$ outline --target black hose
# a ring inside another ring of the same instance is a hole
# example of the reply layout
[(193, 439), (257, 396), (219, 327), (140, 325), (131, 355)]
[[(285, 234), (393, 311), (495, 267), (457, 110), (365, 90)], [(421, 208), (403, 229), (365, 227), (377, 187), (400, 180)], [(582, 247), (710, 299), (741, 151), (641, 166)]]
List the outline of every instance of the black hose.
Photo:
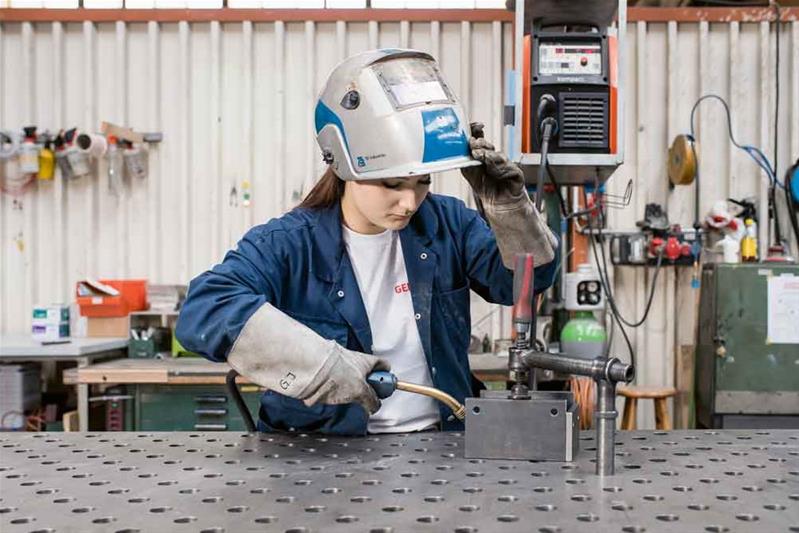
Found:
[(256, 429), (254, 421), (249, 409), (243, 399), (236, 383), (236, 378), (239, 374), (235, 369), (231, 369), (227, 374), (225, 378), (228, 395), (233, 398), (246, 427), (248, 432), (255, 433)]

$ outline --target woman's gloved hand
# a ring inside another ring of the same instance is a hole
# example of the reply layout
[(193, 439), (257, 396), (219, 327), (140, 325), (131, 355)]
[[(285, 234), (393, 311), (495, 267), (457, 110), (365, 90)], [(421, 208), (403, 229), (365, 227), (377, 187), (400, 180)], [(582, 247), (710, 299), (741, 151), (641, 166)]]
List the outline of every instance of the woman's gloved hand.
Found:
[(484, 205), (489, 204), (493, 205), (519, 201), (527, 197), (523, 173), (517, 165), (509, 161), (503, 153), (496, 151), (495, 147), (484, 138), (484, 125), (480, 123), (470, 123), (472, 137), (469, 141), (472, 158), (482, 162), (483, 166), (467, 167), (460, 170)]
[(484, 164), (480, 166), (466, 167), (460, 170), (473, 189), (482, 207), (484, 215), (495, 234), (499, 250), (506, 268), (513, 269), (516, 253), (530, 253), (534, 255), (536, 265), (546, 264), (554, 259), (557, 246), (557, 239), (548, 227), (544, 218), (535, 207), (527, 194), (522, 170), (502, 153), (496, 151), (493, 145), (483, 138), (483, 123), (471, 123), (472, 136), (469, 140), (472, 157)]
[(308, 406), (316, 403), (333, 404), (359, 403), (371, 414), (380, 408), (380, 402), (371, 386), (366, 381), (366, 376), (376, 370), (390, 370), (390, 365), (386, 361), (371, 355), (346, 349), (334, 341), (325, 339), (309, 328), (268, 303), (264, 303), (248, 320), (228, 355), (227, 362), (236, 370), (251, 381), (276, 392), (302, 400)]

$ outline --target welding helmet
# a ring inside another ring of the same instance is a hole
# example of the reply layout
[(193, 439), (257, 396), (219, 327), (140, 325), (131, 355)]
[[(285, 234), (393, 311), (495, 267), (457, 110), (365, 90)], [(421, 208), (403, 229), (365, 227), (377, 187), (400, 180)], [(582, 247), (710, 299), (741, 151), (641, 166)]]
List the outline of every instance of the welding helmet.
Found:
[(341, 180), (370, 180), (422, 175), (481, 164), (471, 158), (468, 141), (470, 133), (463, 108), (443, 78), (436, 62), (429, 54), (420, 51), (400, 49), (380, 49), (359, 54), (345, 60), (334, 68), (319, 95), (315, 111), (315, 127), (322, 156)]

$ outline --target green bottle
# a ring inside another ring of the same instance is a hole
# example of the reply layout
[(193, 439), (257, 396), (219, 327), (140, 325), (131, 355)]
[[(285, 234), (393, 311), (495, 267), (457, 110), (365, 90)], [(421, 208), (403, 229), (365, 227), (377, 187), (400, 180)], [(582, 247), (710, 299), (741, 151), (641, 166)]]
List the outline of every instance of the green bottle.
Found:
[(572, 319), (568, 321), (561, 331), (561, 352), (567, 355), (588, 359), (593, 359), (603, 355), (607, 339), (607, 333), (604, 328), (595, 318), (591, 311), (577, 311)]

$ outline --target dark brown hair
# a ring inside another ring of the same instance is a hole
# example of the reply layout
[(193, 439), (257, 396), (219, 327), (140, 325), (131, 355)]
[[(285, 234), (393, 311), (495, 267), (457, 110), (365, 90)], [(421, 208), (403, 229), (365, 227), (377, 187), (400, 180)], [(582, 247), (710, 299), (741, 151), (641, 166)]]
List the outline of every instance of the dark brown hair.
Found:
[(345, 187), (345, 182), (336, 176), (331, 167), (328, 167), (324, 173), (319, 179), (312, 189), (301, 202), (298, 207), (310, 209), (322, 209), (331, 207), (339, 202), (343, 196)]

